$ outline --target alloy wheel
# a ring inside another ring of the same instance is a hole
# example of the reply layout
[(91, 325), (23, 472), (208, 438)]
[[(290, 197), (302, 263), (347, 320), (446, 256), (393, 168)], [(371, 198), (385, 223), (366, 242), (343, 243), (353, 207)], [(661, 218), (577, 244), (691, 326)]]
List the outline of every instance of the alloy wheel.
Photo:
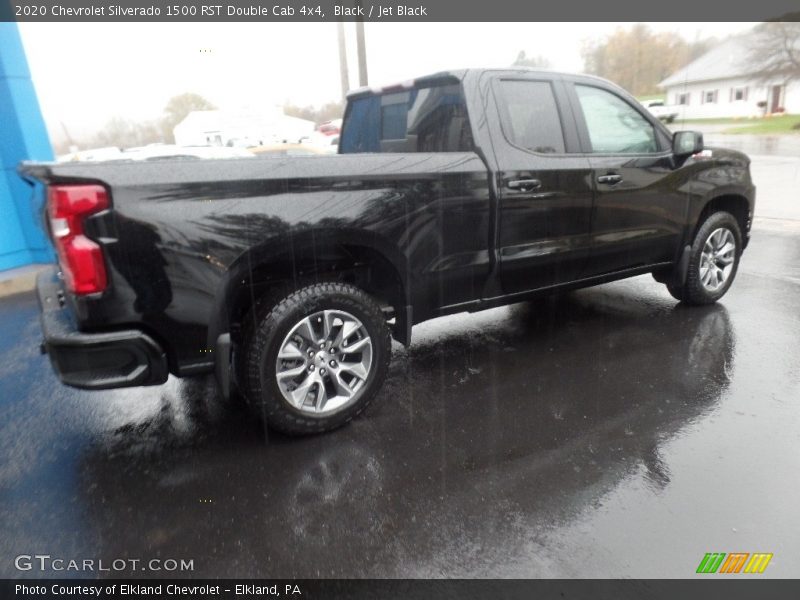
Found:
[(276, 377), (279, 389), (285, 400), (296, 409), (312, 416), (324, 416), (352, 404), (366, 384), (373, 366), (373, 348), (370, 336), (362, 322), (352, 314), (341, 310), (321, 310), (303, 318), (293, 326), (281, 344), (276, 361)]
[(736, 255), (736, 243), (734, 235), (728, 228), (722, 227), (713, 231), (706, 240), (701, 256), (699, 270), (700, 280), (704, 288), (710, 292), (716, 292), (728, 281), (734, 266)]

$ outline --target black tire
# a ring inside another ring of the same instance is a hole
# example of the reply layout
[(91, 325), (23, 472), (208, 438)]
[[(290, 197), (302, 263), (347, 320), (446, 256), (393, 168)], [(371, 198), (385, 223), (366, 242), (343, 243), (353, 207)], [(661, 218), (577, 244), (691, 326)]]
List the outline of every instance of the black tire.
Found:
[[(674, 298), (686, 304), (693, 305), (704, 305), (711, 304), (719, 300), (728, 290), (735, 279), (742, 251), (742, 235), (738, 221), (731, 213), (720, 211), (710, 214), (699, 228), (692, 243), (686, 279), (685, 283), (667, 282), (668, 291)], [(712, 291), (704, 285), (701, 279), (701, 260), (705, 243), (713, 233), (720, 228), (728, 229), (733, 235), (736, 244), (731, 271), (722, 285), (717, 289)]]
[[(345, 424), (361, 413), (380, 391), (386, 376), (391, 355), (390, 331), (380, 307), (367, 293), (349, 284), (329, 282), (313, 284), (290, 293), (276, 302), (267, 298), (258, 303), (245, 322), (240, 369), (241, 385), (248, 405), (257, 417), (265, 419), (269, 427), (288, 434), (309, 434), (333, 430)], [(333, 412), (319, 415), (310, 414), (295, 407), (284, 397), (278, 385), (275, 366), (280, 346), (290, 331), (300, 320), (321, 310), (342, 310), (358, 318), (366, 330), (373, 343), (372, 350), (374, 354), (367, 378), (350, 403)]]

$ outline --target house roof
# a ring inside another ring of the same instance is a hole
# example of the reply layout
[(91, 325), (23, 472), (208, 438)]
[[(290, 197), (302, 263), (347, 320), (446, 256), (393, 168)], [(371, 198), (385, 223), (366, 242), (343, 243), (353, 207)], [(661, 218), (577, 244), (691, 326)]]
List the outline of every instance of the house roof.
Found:
[(753, 74), (757, 70), (750, 63), (748, 56), (754, 33), (750, 32), (729, 38), (716, 46), (703, 55), (663, 80), (658, 85), (663, 88), (689, 83), (741, 77)]

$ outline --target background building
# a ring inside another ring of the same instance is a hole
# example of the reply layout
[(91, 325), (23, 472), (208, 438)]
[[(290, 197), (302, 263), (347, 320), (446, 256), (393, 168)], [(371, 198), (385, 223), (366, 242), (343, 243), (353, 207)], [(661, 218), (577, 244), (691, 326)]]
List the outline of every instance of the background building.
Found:
[[(754, 117), (783, 111), (794, 114), (800, 113), (800, 83), (785, 85), (780, 81), (761, 81), (751, 64), (748, 56), (752, 33), (732, 37), (718, 45), (699, 58), (665, 79), (658, 85), (666, 91), (666, 104), (681, 106), (680, 118), (700, 118)], [(759, 102), (765, 102), (764, 107), (759, 107)]]

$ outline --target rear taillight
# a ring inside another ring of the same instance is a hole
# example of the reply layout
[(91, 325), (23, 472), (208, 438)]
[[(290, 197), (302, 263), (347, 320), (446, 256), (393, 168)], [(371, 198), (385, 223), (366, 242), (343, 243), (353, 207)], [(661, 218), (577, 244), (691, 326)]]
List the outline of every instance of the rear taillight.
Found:
[(107, 276), (101, 247), (95, 242), (84, 235), (83, 220), (88, 216), (108, 208), (108, 197), (104, 187), (97, 185), (52, 185), (48, 191), (48, 209), (52, 234), (68, 290), (77, 294), (91, 294), (101, 292), (107, 287)]

